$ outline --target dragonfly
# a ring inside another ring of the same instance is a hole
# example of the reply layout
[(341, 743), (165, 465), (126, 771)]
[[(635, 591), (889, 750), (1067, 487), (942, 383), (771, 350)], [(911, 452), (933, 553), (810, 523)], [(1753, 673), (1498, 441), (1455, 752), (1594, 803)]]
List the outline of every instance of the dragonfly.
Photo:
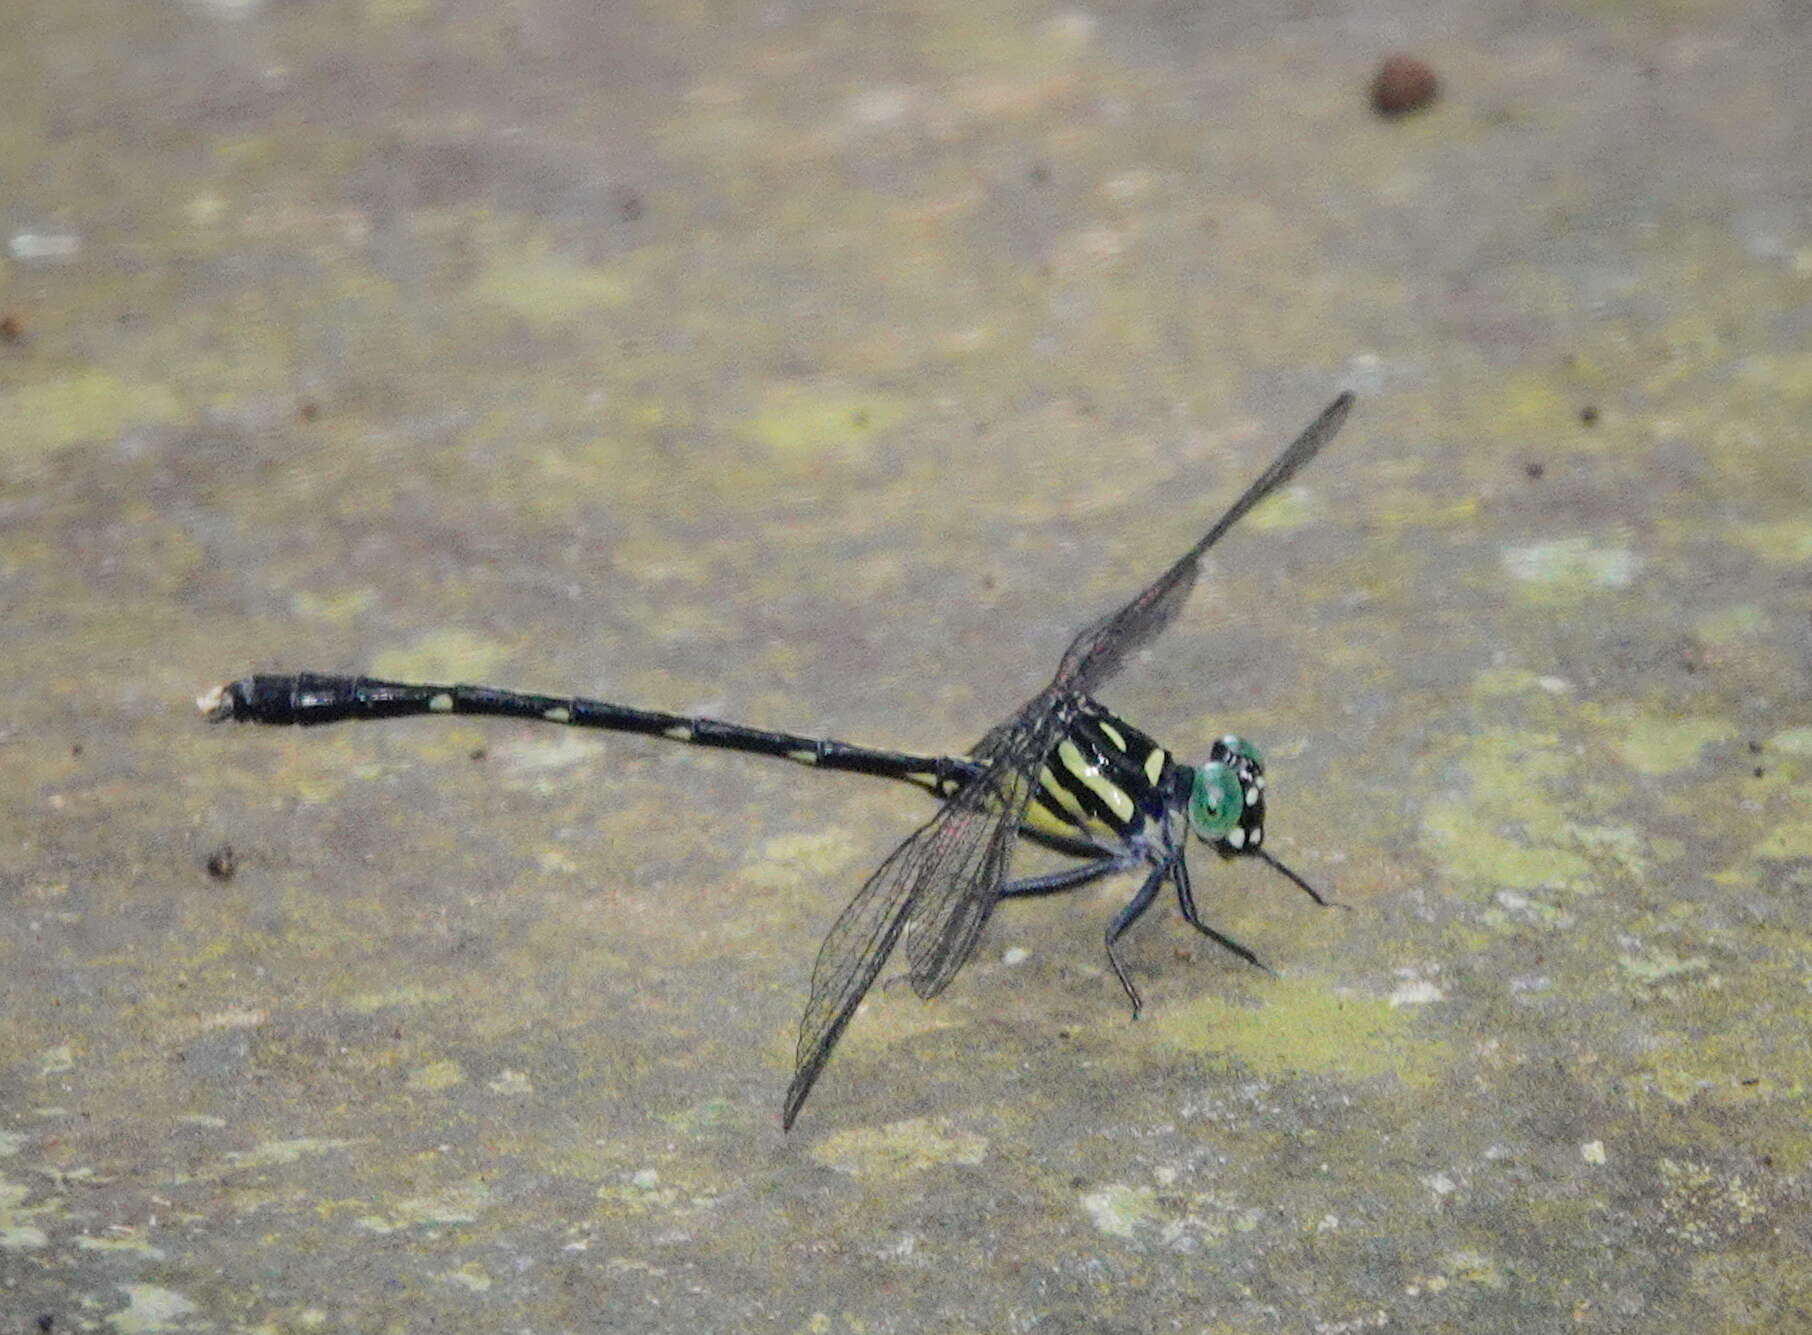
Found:
[[(1131, 600), (1087, 626), (1070, 644), (1049, 684), (995, 727), (966, 755), (930, 757), (583, 698), (549, 696), (474, 685), (439, 685), (310, 672), (250, 675), (211, 689), (196, 704), (212, 720), (302, 726), (425, 715), (497, 716), (653, 736), (916, 783), (944, 800), (938, 812), (894, 849), (843, 909), (816, 955), (781, 1127), (789, 1131), (844, 1032), (890, 956), (904, 942), (912, 988), (925, 1000), (939, 995), (973, 954), (1000, 900), (1068, 891), (1113, 873), (1143, 870), (1139, 888), (1105, 927), (1105, 953), (1137, 1019), (1143, 1002), (1116, 945), (1169, 883), (1185, 920), (1201, 934), (1254, 966), (1265, 967), (1252, 950), (1208, 924), (1198, 912), (1185, 855), (1191, 832), (1224, 859), (1257, 858), (1324, 906), (1331, 901), (1265, 849), (1266, 779), (1259, 749), (1237, 735), (1218, 738), (1202, 765), (1187, 765), (1094, 699), (1097, 692), (1175, 619), (1198, 578), (1203, 557), (1253, 508), (1287, 482), (1335, 436), (1354, 402), (1348, 391), (1327, 406), (1185, 553)], [(1082, 860), (1052, 873), (1011, 880), (1012, 855), (1021, 832)]]

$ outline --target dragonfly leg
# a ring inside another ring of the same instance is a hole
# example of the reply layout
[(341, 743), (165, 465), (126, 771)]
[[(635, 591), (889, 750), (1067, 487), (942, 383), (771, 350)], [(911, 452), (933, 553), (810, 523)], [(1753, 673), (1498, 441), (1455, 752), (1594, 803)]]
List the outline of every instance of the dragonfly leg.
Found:
[(1269, 973), (1274, 972), (1244, 945), (1209, 926), (1199, 916), (1193, 897), (1190, 879), (1185, 861), (1179, 856), (1171, 869), (1182, 913), (1187, 922), (1215, 942), (1255, 966)]
[(1104, 858), (1046, 875), (1028, 878), (1003, 884), (997, 892), (1000, 896), (1049, 894), (1071, 889), (1120, 869), (1127, 864), (1116, 858)]
[(1142, 1009), (1142, 1001), (1115, 949), (1115, 942), (1151, 905), (1170, 869), (1167, 865), (1159, 865), (1148, 876), (1132, 900), (1128, 902), (1109, 924), (1105, 934), (1106, 949), (1110, 963), (1132, 1004), (1133, 1018), (1138, 1019)]

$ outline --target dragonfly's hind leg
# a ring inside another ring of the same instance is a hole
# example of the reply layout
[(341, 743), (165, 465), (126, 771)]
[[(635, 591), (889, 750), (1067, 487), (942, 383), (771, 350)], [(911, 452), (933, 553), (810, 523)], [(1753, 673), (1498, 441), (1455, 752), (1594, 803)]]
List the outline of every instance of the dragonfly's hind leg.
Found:
[(1104, 858), (1042, 876), (1026, 878), (1003, 884), (997, 892), (1000, 896), (1049, 894), (1068, 890), (1123, 868), (1126, 864), (1123, 860), (1115, 858)]

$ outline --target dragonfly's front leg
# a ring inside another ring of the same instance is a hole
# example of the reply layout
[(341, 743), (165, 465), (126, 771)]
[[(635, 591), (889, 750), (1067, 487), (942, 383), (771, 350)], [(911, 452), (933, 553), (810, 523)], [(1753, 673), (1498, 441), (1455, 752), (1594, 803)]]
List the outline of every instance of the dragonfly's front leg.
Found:
[(1194, 902), (1188, 870), (1184, 858), (1178, 857), (1174, 865), (1173, 876), (1182, 913), (1187, 922), (1215, 942), (1255, 966), (1268, 972), (1274, 972), (1244, 945), (1212, 928), (1200, 918)]

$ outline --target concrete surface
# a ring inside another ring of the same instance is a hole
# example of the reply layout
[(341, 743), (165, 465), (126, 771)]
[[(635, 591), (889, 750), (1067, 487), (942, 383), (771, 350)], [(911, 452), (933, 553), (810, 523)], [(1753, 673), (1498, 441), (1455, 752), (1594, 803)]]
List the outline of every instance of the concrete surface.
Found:
[[(1803, 3), (892, 5), (21, 0), (0, 18), (0, 878), (0, 1331), (205, 1332), (1747, 1332), (1812, 1330), (1808, 1021), (1812, 1019), (1812, 17)], [(1180, 551), (1275, 448), (1344, 385), (1362, 396), (1344, 435), (1285, 498), (1229, 538), (1179, 626), (1105, 698), (1186, 756), (1235, 727), (1269, 754), (1274, 850), (1353, 908), (1322, 913), (1264, 869), (1193, 860), (1211, 916), (1277, 968), (1267, 977), (1201, 943), (1167, 905), (1126, 944), (1150, 1010), (1133, 1024), (1098, 944), (1127, 883), (1003, 909), (978, 957), (937, 1002), (878, 988), (789, 1136), (776, 1123), (814, 950), (844, 900), (930, 806), (912, 790), (650, 741), (438, 719), (292, 733), (206, 726), (191, 697), (250, 668), (361, 670), (565, 690), (895, 746), (960, 749), (1045, 681), (1069, 635)], [(1369, 74), (1387, 50), (1418, 53), (1444, 80), (1433, 108), (1386, 123), (1366, 103)]]

